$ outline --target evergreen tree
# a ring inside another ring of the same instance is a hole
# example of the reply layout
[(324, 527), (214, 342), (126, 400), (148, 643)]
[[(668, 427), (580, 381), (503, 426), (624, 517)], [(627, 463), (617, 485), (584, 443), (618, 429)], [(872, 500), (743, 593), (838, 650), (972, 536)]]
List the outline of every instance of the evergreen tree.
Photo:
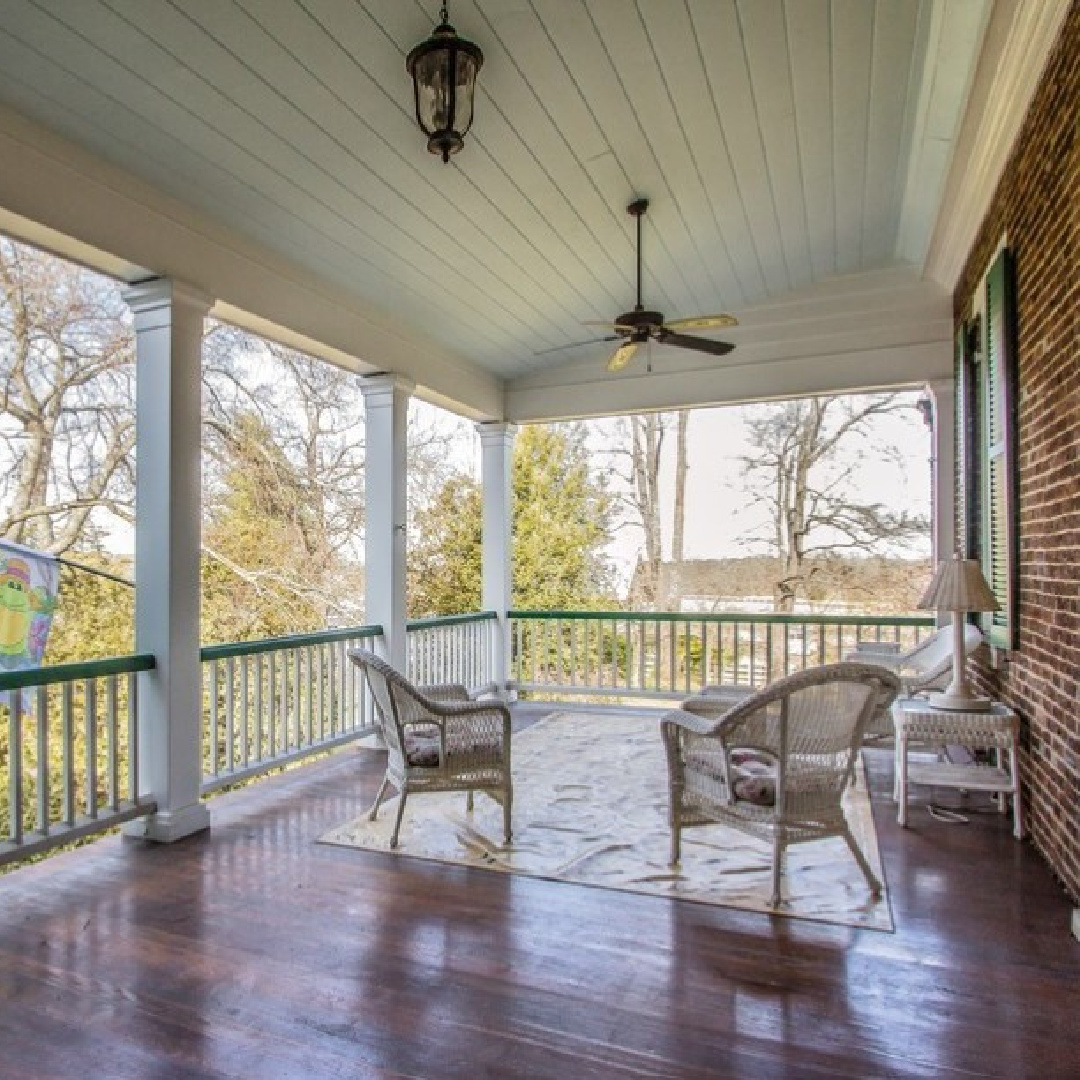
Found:
[[(538, 610), (593, 608), (611, 603), (611, 570), (603, 554), (613, 509), (603, 481), (591, 472), (584, 430), (579, 424), (524, 427), (516, 442), (513, 463), (513, 607)], [(455, 614), (479, 609), (482, 541), (482, 496), (478, 482), (462, 473), (449, 479), (416, 521), (416, 540), (409, 554), (409, 610), (414, 616)]]

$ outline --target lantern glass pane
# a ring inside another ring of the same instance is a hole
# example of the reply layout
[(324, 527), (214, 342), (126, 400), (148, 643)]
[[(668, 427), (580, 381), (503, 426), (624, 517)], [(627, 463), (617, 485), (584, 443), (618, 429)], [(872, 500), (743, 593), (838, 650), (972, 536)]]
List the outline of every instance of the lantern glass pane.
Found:
[(449, 127), (448, 74), (448, 65), (449, 55), (447, 50), (438, 49), (418, 59), (416, 66), (418, 121), (427, 134), (445, 130)]
[(462, 136), (469, 131), (473, 117), (473, 102), (474, 88), (477, 72), (476, 58), (463, 51), (457, 53), (456, 76), (456, 105), (455, 128)]

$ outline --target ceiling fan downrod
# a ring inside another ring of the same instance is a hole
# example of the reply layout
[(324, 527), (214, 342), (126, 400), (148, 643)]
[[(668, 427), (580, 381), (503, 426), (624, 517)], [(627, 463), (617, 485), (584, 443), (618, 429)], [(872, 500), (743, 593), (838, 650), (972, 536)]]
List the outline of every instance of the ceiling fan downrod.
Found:
[(643, 262), (642, 251), (642, 219), (650, 203), (647, 198), (639, 198), (628, 205), (627, 212), (636, 218), (636, 242), (637, 264), (636, 298), (635, 311), (643, 311), (642, 288)]

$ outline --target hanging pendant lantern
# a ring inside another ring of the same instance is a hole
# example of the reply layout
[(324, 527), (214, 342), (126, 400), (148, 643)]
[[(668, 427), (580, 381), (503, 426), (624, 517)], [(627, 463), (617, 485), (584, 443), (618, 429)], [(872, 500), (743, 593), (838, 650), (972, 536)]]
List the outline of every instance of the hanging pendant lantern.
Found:
[(447, 7), (443, 4), (440, 14), (441, 21), (428, 39), (414, 47), (407, 56), (406, 67), (414, 82), (415, 109), (417, 122), (428, 137), (428, 151), (441, 156), (444, 163), (462, 148), (464, 138), (472, 123), (476, 76), (483, 63), (483, 53), (478, 46), (459, 37), (448, 19)]

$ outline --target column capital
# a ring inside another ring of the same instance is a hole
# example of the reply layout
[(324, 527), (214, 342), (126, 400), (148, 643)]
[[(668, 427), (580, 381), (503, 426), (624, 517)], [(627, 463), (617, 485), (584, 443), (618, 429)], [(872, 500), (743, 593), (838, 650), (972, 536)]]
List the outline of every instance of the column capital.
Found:
[(159, 310), (176, 306), (182, 306), (194, 311), (200, 311), (204, 315), (209, 312), (214, 303), (214, 297), (187, 283), (168, 278), (155, 278), (133, 284), (123, 289), (122, 294), (124, 300), (136, 316), (145, 315)]
[(511, 442), (518, 431), (518, 426), (514, 423), (503, 421), (496, 422), (480, 422), (475, 424), (475, 429), (479, 435), (483, 446), (494, 445)]
[(386, 407), (392, 404), (399, 396), (411, 397), (415, 389), (415, 382), (405, 377), (390, 373), (377, 373), (372, 375), (361, 377), (360, 386), (368, 408)]

